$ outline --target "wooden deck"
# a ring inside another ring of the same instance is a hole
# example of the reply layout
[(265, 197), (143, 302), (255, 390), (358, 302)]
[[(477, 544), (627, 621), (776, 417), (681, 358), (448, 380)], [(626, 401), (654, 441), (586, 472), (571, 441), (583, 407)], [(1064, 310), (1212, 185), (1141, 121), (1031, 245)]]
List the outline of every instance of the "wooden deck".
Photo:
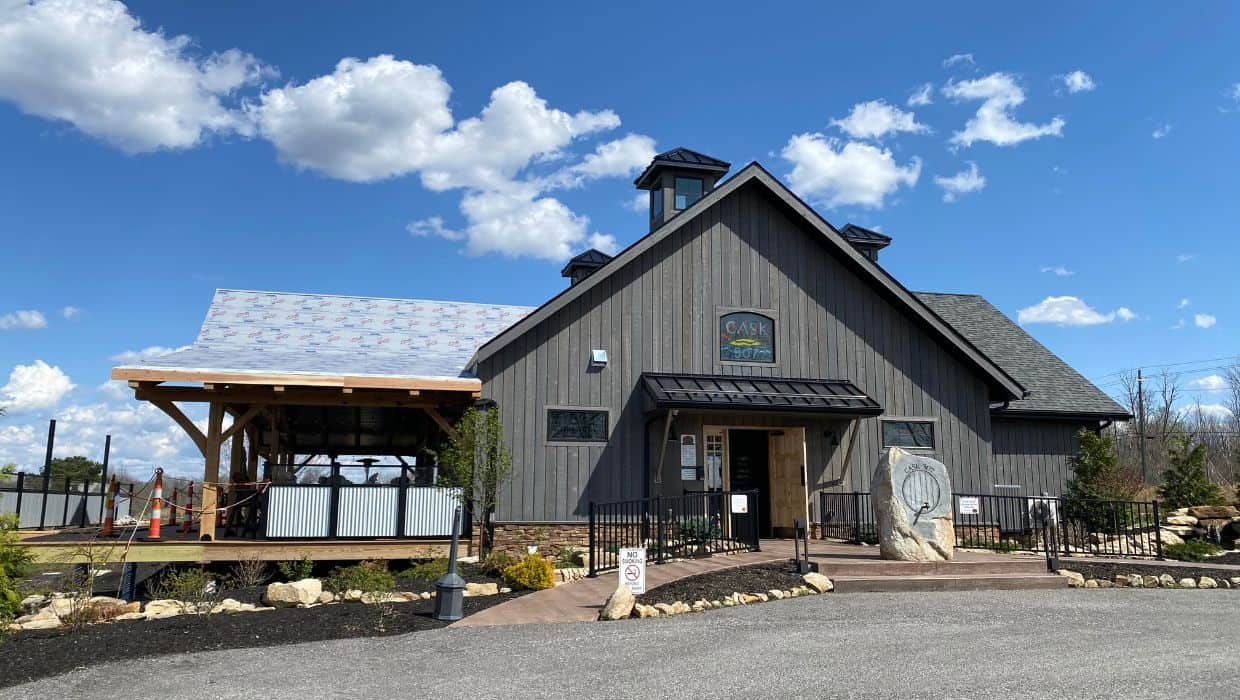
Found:
[[(205, 542), (195, 540), (194, 532), (178, 540), (171, 532), (162, 542), (143, 541), (144, 530), (131, 540), (127, 531), (122, 538), (97, 538), (94, 531), (61, 531), (22, 532), (21, 544), (30, 548), (39, 563), (79, 563), (87, 561), (98, 563), (117, 563), (123, 560), (134, 563), (162, 563), (179, 562), (206, 563), (257, 559), (267, 561), (288, 561), (307, 555), (317, 561), (380, 559), (388, 560), (433, 558), (447, 556), (450, 546), (449, 539), (279, 540), (260, 540), (236, 539)], [(459, 554), (465, 556), (471, 553), (469, 541), (462, 539)]]

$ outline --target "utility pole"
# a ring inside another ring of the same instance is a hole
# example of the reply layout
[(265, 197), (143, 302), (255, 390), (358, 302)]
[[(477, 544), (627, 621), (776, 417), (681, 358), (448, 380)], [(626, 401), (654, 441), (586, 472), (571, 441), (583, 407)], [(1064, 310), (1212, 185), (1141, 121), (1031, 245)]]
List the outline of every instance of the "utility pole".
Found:
[(1145, 407), (1143, 383), (1143, 372), (1139, 368), (1137, 372), (1138, 404), (1139, 441), (1141, 473), (1143, 481), (1148, 483), (1148, 479), (1146, 455), (1145, 418)]

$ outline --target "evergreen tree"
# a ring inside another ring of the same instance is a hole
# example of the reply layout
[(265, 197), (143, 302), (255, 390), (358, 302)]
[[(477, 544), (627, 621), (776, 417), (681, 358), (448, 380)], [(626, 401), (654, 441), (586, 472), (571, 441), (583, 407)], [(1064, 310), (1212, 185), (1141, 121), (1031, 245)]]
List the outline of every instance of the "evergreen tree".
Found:
[(67, 478), (73, 481), (96, 480), (101, 477), (103, 465), (83, 456), (72, 456), (65, 458), (57, 458), (52, 460), (50, 466), (50, 475), (53, 480), (62, 480)]
[(1188, 439), (1180, 438), (1172, 441), (1168, 449), (1168, 466), (1164, 474), (1164, 482), (1158, 492), (1168, 508), (1173, 509), (1201, 505), (1217, 505), (1225, 503), (1225, 498), (1220, 488), (1209, 480), (1206, 471), (1206, 446), (1202, 442), (1193, 447)]
[(1092, 531), (1117, 531), (1127, 525), (1119, 515), (1128, 512), (1126, 508), (1107, 502), (1133, 500), (1139, 492), (1142, 484), (1137, 474), (1132, 469), (1119, 465), (1113, 439), (1083, 428), (1077, 434), (1079, 452), (1068, 461), (1074, 475), (1067, 481), (1064, 499), (1065, 516), (1083, 523)]

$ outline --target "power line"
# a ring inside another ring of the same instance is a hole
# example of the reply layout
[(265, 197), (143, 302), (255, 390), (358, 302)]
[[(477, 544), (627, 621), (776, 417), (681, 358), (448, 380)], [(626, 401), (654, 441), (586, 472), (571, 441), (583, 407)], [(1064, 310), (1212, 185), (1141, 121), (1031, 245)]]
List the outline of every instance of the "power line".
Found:
[[(1136, 371), (1138, 369), (1160, 369), (1164, 368), (1225, 361), (1240, 362), (1240, 356), (1235, 355), (1198, 360), (1159, 364), (1144, 365), (1140, 368), (1134, 367), (1117, 370), (1106, 374), (1091, 378), (1091, 381), (1099, 381), (1106, 378)], [(1210, 371), (1208, 370), (1192, 370), (1192, 372), (1203, 371)], [(1224, 369), (1225, 367), (1212, 368), (1214, 369)]]

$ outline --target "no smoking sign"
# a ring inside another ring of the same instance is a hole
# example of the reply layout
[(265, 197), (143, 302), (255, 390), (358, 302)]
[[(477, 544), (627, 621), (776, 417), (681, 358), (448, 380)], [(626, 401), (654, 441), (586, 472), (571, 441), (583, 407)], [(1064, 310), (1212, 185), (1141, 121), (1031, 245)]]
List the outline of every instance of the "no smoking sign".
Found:
[(627, 587), (632, 594), (637, 595), (645, 593), (646, 589), (646, 548), (621, 548), (619, 554), (620, 585)]

